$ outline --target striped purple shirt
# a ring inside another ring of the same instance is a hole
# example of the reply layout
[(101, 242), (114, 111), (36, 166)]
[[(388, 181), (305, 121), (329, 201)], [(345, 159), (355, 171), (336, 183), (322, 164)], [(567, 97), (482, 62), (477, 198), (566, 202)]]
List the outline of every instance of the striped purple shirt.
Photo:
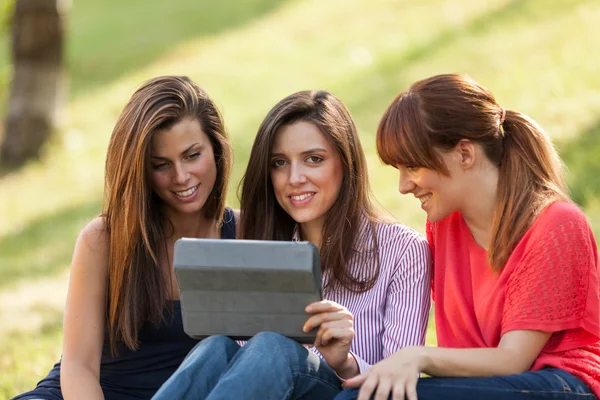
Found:
[[(378, 279), (371, 289), (362, 293), (354, 293), (342, 287), (338, 289), (325, 291), (324, 297), (345, 307), (353, 314), (355, 335), (350, 351), (357, 361), (360, 372), (364, 372), (371, 366), (406, 346), (424, 345), (430, 306), (430, 285), (431, 253), (426, 239), (415, 231), (398, 223), (376, 223), (377, 244), (379, 251), (380, 271)], [(349, 270), (356, 278), (369, 279), (377, 265), (377, 258), (372, 250), (374, 246), (370, 224), (365, 223), (358, 236), (355, 255), (349, 260)], [(322, 277), (323, 287), (327, 284), (329, 273), (324, 273)], [(297, 228), (293, 240), (299, 240)], [(311, 350), (318, 354), (315, 348), (311, 346)]]

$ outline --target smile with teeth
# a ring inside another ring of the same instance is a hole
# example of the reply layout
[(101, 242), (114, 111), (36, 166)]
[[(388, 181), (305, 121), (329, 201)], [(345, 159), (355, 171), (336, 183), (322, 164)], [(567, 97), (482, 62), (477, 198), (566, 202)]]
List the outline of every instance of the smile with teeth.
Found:
[(186, 197), (190, 196), (195, 193), (199, 186), (199, 184), (189, 189), (183, 191), (173, 192), (174, 193), (178, 196), (181, 197)]
[(423, 204), (429, 200), (432, 196), (432, 194), (428, 194), (428, 195), (420, 197), (419, 199), (421, 203), (422, 204)]
[(315, 194), (311, 192), (312, 193), (305, 193), (300, 195), (294, 196), (295, 195), (290, 196), (291, 199), (295, 201), (301, 201), (313, 196)]

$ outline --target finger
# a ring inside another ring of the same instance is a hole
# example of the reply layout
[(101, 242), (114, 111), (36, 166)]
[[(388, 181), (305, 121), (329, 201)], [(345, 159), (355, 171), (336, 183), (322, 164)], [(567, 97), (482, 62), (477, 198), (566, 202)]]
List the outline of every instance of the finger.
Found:
[(303, 327), (303, 332), (308, 332), (320, 326), (321, 324), (321, 314), (317, 314), (308, 318)]
[[(402, 381), (398, 381), (394, 384), (393, 389), (392, 396), (392, 400), (405, 400), (405, 383)], [(417, 399), (413, 399), (411, 400), (415, 400)]]
[(388, 398), (392, 388), (392, 382), (390, 378), (380, 378), (377, 387), (375, 395), (374, 400), (388, 400)]
[(354, 337), (354, 330), (350, 328), (351, 329), (345, 328), (329, 328), (325, 329), (323, 334), (322, 334), (320, 339), (323, 346), (325, 346), (332, 340), (345, 340), (351, 342)]
[(323, 329), (319, 329), (316, 334), (314, 344), (317, 348), (322, 346), (322, 341)]
[(354, 326), (353, 321), (346, 319), (341, 319), (343, 320), (328, 321), (321, 323), (320, 327), (327, 329), (338, 328), (344, 328), (348, 329), (353, 327)]
[(362, 385), (357, 400), (367, 400), (371, 399), (371, 397), (377, 386), (378, 382), (378, 378), (374, 375), (372, 373), (365, 381)]
[(307, 332), (319, 326), (325, 322), (330, 321), (337, 321), (347, 319), (345, 320), (352, 321), (352, 315), (348, 313), (343, 313), (335, 312), (333, 313), (321, 313), (311, 316), (306, 322), (303, 328), (304, 331)]
[(312, 303), (305, 307), (305, 311), (309, 313), (317, 313), (331, 311), (344, 310), (344, 307), (332, 301), (328, 300), (324, 300), (318, 302)]
[(406, 396), (408, 400), (417, 400), (417, 391), (418, 377), (412, 377), (408, 379), (405, 386)]
[(360, 386), (365, 382), (369, 375), (369, 371), (365, 373), (361, 374), (347, 380), (342, 385), (346, 388), (355, 388)]

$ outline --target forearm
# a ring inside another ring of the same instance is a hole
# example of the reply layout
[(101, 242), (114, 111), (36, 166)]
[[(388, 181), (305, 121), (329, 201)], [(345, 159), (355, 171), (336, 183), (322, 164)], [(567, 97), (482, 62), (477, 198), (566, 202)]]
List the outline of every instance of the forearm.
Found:
[(63, 365), (61, 367), (61, 389), (65, 400), (85, 399), (94, 400), (104, 400), (104, 396), (99, 381), (98, 376), (91, 370), (82, 366), (72, 365)]
[(523, 360), (520, 356), (514, 349), (500, 348), (480, 348), (458, 349), (430, 347), (421, 347), (423, 363), (422, 371), (428, 375), (442, 377), (482, 377), (497, 376), (515, 374), (526, 372), (532, 366), (528, 362)]

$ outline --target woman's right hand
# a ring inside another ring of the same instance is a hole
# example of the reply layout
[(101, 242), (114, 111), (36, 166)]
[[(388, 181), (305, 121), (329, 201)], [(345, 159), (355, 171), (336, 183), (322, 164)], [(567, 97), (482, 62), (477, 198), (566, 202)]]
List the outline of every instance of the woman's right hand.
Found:
[(424, 347), (416, 346), (412, 346), (403, 348), (394, 354), (376, 364), (363, 374), (348, 380), (343, 385), (352, 388), (360, 386), (360, 392), (357, 400), (367, 400), (372, 398), (375, 400), (386, 400), (391, 397), (393, 400), (400, 399), (417, 400), (416, 388), (420, 372), (424, 370), (426, 357)]
[(107, 301), (106, 294), (108, 270), (108, 252), (109, 240), (102, 218), (96, 218), (85, 227), (78, 237), (73, 256), (63, 324), (63, 348), (61, 364), (61, 388), (65, 400), (74, 399), (104, 399), (103, 393), (99, 383), (100, 369), (106, 314), (106, 307)]
[(353, 316), (346, 308), (332, 301), (325, 300), (313, 303), (306, 307), (306, 312), (313, 314), (307, 321), (302, 329), (307, 333), (313, 329), (318, 329), (314, 345), (319, 351), (329, 366), (333, 368), (341, 377), (346, 378), (356, 375), (359, 371), (356, 361), (349, 351), (354, 337)]

